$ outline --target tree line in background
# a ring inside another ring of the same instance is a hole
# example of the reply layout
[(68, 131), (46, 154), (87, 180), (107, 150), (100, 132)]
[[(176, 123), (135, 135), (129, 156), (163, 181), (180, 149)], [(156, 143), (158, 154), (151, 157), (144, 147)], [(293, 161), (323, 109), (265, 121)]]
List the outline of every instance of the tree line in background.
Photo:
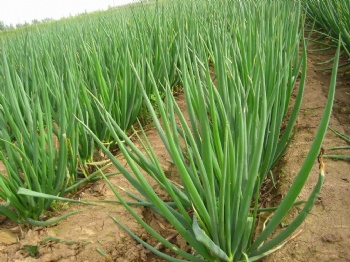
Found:
[(2, 21), (0, 21), (0, 33), (1, 31), (12, 30), (18, 28), (19, 28), (31, 25), (43, 23), (49, 22), (54, 20), (50, 18), (46, 18), (42, 20), (34, 19), (33, 19), (31, 23), (26, 22), (24, 23), (17, 23), (16, 25), (10, 24), (11, 25), (7, 25)]
[[(41, 20), (35, 19), (33, 19), (32, 22), (17, 23), (16, 25), (10, 24), (11, 25), (7, 25), (2, 21), (0, 21), (0, 32), (4, 31), (17, 29), (22, 27), (26, 27), (26, 26), (38, 24), (50, 22), (54, 20), (55, 19), (50, 18), (46, 18)], [(77, 16), (85, 14), (87, 14), (87, 11), (85, 11), (85, 12), (74, 15), (73, 16)], [(115, 8), (117, 8), (114, 6), (108, 6), (108, 10)], [(152, 0), (145, 0), (141, 2), (152, 2)], [(71, 18), (72, 15), (70, 15)], [(136, 0), (135, 2), (137, 2)]]

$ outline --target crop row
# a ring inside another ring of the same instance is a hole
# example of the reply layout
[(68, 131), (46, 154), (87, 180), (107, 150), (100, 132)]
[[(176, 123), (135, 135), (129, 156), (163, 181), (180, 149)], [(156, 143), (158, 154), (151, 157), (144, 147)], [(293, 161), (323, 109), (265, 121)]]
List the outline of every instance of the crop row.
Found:
[[(283, 155), (293, 136), (293, 129), (301, 104), (306, 76), (306, 49), (308, 38), (304, 37), (304, 23), (300, 1), (247, 1), (233, 0), (215, 1), (203, 0), (198, 1), (159, 2), (95, 15), (56, 23), (10, 35), (1, 41), (0, 85), (0, 159), (6, 167), (7, 174), (0, 174), (0, 196), (4, 201), (0, 206), (0, 212), (18, 223), (42, 224), (41, 216), (54, 200), (97, 176), (101, 172), (89, 173), (97, 152), (102, 151), (141, 194), (137, 201), (165, 217), (194, 250), (191, 254), (175, 246), (146, 224), (119, 195), (106, 176), (102, 174), (121, 202), (150, 234), (180, 257), (192, 261), (223, 261), (257, 260), (279, 248), (301, 223), (313, 205), (325, 177), (322, 164), (318, 183), (297, 218), (282, 231), (273, 236), (275, 230), (294, 204), (318, 155), (327, 128), (332, 106), (339, 49), (336, 58), (327, 105), (313, 144), (290, 190), (263, 230), (255, 233), (257, 220), (262, 208), (259, 204), (260, 189), (270, 171)], [(130, 127), (141, 117), (151, 118), (179, 174), (181, 186), (173, 183), (165, 174), (147, 138), (143, 136), (143, 152), (127, 136)], [(185, 95), (189, 121), (186, 120), (172, 94), (172, 88), (180, 85)], [(157, 195), (142, 174), (145, 170), (169, 195), (172, 201), (167, 203)], [(118, 146), (130, 166), (130, 170), (123, 167), (110, 151), (110, 146)], [(150, 246), (113, 218), (119, 224), (140, 242), (165, 259), (179, 261)], [(295, 91), (297, 95), (295, 103), (290, 105), (291, 95)], [(288, 108), (292, 109), (286, 121)]]

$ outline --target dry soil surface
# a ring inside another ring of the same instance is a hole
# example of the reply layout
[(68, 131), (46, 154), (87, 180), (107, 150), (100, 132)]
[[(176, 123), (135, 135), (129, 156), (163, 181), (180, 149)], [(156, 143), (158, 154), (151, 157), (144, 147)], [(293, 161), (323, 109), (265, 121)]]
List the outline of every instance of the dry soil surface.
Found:
[[(37, 227), (29, 228), (17, 225), (0, 216), (0, 261), (43, 261), (163, 261), (155, 256), (135, 241), (109, 217), (116, 217), (138, 235), (152, 245), (157, 245), (157, 242), (149, 237), (142, 228), (123, 207), (117, 204), (101, 203), (97, 206), (87, 206), (71, 204), (60, 207), (57, 216), (79, 209), (87, 211), (70, 217), (56, 225), (49, 227)], [(264, 259), (264, 261), (350, 261), (350, 190), (350, 165), (346, 162), (326, 159), (326, 178), (324, 186), (316, 204), (297, 235), (280, 250)], [(298, 123), (298, 131), (290, 147), (286, 153), (278, 170), (279, 179), (278, 184), (278, 189), (272, 197), (273, 201), (277, 201), (284, 196), (303, 162), (313, 140), (326, 100), (330, 77), (330, 71), (318, 71), (323, 67), (317, 64), (333, 56), (335, 52), (309, 53), (307, 83), (301, 112)], [(330, 126), (342, 132), (350, 133), (350, 80), (348, 76), (340, 72), (338, 79), (336, 98)], [(73, 197), (89, 201), (105, 199), (115, 199), (113, 193), (102, 180), (83, 188)], [(133, 209), (165, 237), (174, 235), (172, 228), (159, 217), (155, 215), (146, 208), (137, 207)], [(154, 129), (149, 129), (147, 134), (164, 168), (171, 176), (175, 172), (169, 163), (166, 151)], [(299, 199), (306, 199), (316, 182), (318, 175), (318, 166), (316, 162), (309, 179)], [(345, 145), (344, 141), (335, 136), (332, 132), (328, 132), (323, 145), (325, 149), (337, 145)], [(114, 185), (133, 191), (127, 181), (119, 174), (110, 179)], [(187, 248), (183, 240), (176, 236), (173, 241), (182, 247)], [(26, 247), (38, 247), (37, 254), (32, 257)], [(287, 224), (300, 209), (295, 208), (285, 222)], [(180, 95), (178, 99), (180, 104), (184, 106), (184, 97)], [(154, 185), (154, 190), (160, 194), (164, 193)], [(119, 160), (126, 165), (125, 159), (118, 155)], [(4, 167), (0, 164), (0, 172), (5, 172)], [(110, 172), (117, 171), (110, 168)]]
[[(350, 261), (350, 162), (325, 159), (326, 169), (325, 183), (316, 203), (296, 237), (288, 242), (282, 249), (266, 258), (265, 262), (294, 261), (325, 261)], [(314, 138), (326, 101), (331, 75), (331, 71), (319, 71), (326, 66), (319, 64), (330, 59), (334, 56), (334, 51), (324, 52), (308, 52), (308, 66), (306, 88), (301, 112), (299, 118), (299, 124), (298, 131), (290, 147), (285, 154), (280, 172), (280, 183), (277, 195), (284, 196), (302, 164)], [(343, 133), (350, 134), (350, 86), (349, 67), (339, 69), (335, 98), (330, 126)], [(318, 165), (316, 162), (299, 199), (307, 199), (318, 179)], [(323, 145), (326, 155), (335, 153), (326, 149), (336, 146), (346, 145), (346, 143), (329, 130), (326, 135)], [(292, 219), (300, 208), (295, 208), (287, 220)], [(309, 49), (318, 50), (320, 47), (310, 43)], [(339, 152), (350, 155), (350, 150), (347, 151)], [(346, 63), (345, 59), (340, 63)]]

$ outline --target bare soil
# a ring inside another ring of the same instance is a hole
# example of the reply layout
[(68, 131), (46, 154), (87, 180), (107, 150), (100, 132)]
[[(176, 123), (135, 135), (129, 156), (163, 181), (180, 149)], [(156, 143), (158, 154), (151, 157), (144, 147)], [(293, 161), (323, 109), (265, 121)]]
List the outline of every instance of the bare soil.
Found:
[[(315, 205), (295, 237), (286, 244), (283, 248), (264, 259), (265, 262), (294, 261), (325, 261), (350, 261), (350, 162), (325, 159), (326, 169), (326, 176), (324, 185)], [(308, 52), (308, 75), (302, 108), (300, 113), (298, 131), (290, 147), (285, 154), (280, 172), (280, 177), (277, 195), (283, 197), (286, 193), (304, 160), (313, 141), (326, 101), (332, 71), (322, 69), (333, 65), (320, 65), (320, 63), (327, 61), (333, 57), (335, 52), (331, 50), (326, 52)], [(350, 134), (350, 86), (349, 67), (345, 68), (340, 68), (338, 74), (336, 92), (332, 115), (329, 126), (343, 133)], [(317, 181), (319, 171), (316, 163), (302, 192), (298, 199), (307, 199)], [(329, 130), (326, 135), (323, 145), (326, 155), (335, 153), (326, 149), (347, 144)], [(285, 225), (294, 217), (301, 208), (295, 208), (286, 220)], [(320, 47), (310, 42), (309, 49), (317, 51)], [(350, 155), (350, 150), (347, 150), (339, 153)], [(346, 63), (346, 59), (342, 58), (340, 63)]]
[[(56, 225), (49, 227), (34, 227), (30, 228), (15, 224), (0, 215), (0, 261), (40, 261), (44, 262), (53, 261), (164, 261), (148, 251), (134, 240), (109, 217), (113, 216), (117, 218), (139, 236), (153, 246), (158, 243), (150, 238), (142, 228), (121, 205), (109, 203), (102, 203), (97, 206), (87, 206), (70, 204), (59, 206), (56, 217), (78, 209), (86, 211), (72, 216)], [(326, 181), (316, 204), (297, 235), (280, 250), (263, 260), (267, 262), (290, 261), (350, 261), (350, 165), (346, 162), (326, 159)], [(298, 122), (298, 132), (280, 164), (278, 188), (273, 197), (273, 202), (284, 196), (303, 162), (312, 142), (326, 102), (328, 88), (330, 80), (330, 71), (318, 71), (323, 67), (317, 64), (333, 57), (334, 51), (315, 53), (309, 52), (307, 83), (303, 103)], [(338, 79), (336, 98), (330, 126), (341, 132), (350, 133), (350, 77), (340, 71)], [(104, 181), (99, 181), (86, 187), (73, 197), (87, 201), (92, 201), (116, 198)], [(142, 206), (133, 209), (165, 237), (174, 235), (174, 230), (161, 218)], [(175, 172), (169, 163), (169, 157), (155, 129), (149, 129), (147, 135), (165, 170), (172, 176)], [(317, 162), (299, 199), (306, 199), (316, 183), (318, 175), (318, 166)], [(328, 132), (323, 145), (325, 149), (337, 145), (345, 145), (344, 141), (335, 136), (332, 132)], [(133, 192), (136, 192), (121, 175), (116, 175), (110, 179), (113, 184)], [(288, 224), (300, 208), (295, 208), (283, 224)], [(173, 241), (183, 248), (187, 248), (183, 240), (177, 236)], [(180, 106), (184, 107), (184, 98), (180, 94), (178, 98)], [(38, 247), (37, 252), (30, 254), (28, 247)], [(157, 193), (166, 195), (154, 185), (154, 189)], [(0, 162), (0, 172), (6, 172), (3, 166)], [(119, 160), (126, 165), (126, 161), (119, 155)], [(117, 172), (112, 167), (108, 172)], [(311, 44), (311, 48), (318, 48)]]

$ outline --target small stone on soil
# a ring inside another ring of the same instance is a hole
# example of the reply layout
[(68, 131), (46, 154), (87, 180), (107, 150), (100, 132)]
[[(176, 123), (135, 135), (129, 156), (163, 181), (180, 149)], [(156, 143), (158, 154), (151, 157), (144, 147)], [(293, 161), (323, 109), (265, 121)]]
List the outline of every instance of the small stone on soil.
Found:
[(329, 234), (323, 235), (321, 238), (322, 242), (333, 243), (337, 242), (341, 242), (343, 240), (341, 236), (341, 235), (335, 233), (331, 233)]

